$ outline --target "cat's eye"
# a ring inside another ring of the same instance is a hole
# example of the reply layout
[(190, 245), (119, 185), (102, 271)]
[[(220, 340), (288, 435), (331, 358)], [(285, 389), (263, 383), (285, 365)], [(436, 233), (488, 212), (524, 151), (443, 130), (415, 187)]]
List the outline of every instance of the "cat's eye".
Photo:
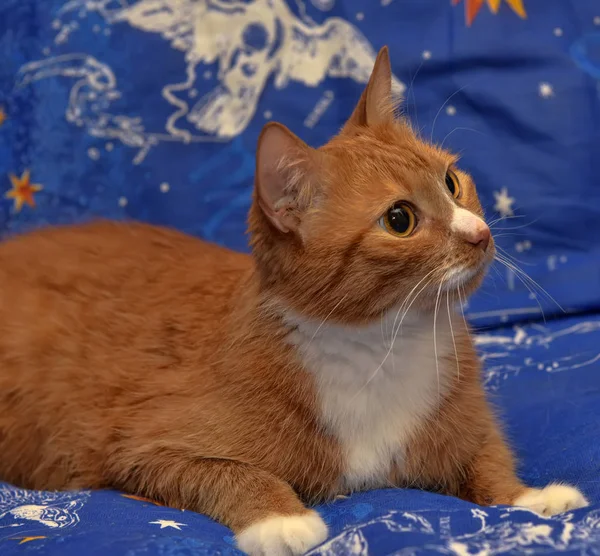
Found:
[(446, 174), (445, 181), (447, 187), (454, 198), (458, 198), (461, 192), (460, 183), (458, 178), (452, 170), (448, 169)]
[(379, 222), (381, 227), (390, 233), (398, 237), (407, 237), (412, 233), (416, 225), (416, 217), (411, 207), (405, 203), (397, 202), (382, 216)]

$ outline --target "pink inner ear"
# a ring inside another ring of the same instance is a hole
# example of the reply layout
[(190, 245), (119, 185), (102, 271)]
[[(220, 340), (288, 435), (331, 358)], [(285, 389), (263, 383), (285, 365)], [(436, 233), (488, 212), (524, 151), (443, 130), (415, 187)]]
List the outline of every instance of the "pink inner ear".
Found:
[(262, 202), (273, 210), (278, 202), (285, 194), (285, 184), (281, 170), (281, 163), (286, 153), (286, 143), (289, 147), (287, 135), (279, 126), (270, 126), (266, 128), (261, 136), (258, 148), (258, 182), (259, 188), (258, 192)]
[(283, 232), (289, 232), (294, 226), (294, 218), (290, 213), (289, 209), (296, 206), (298, 194), (298, 184), (291, 183), (299, 174), (296, 169), (292, 170), (290, 166), (298, 165), (302, 158), (302, 153), (309, 149), (305, 144), (282, 125), (274, 123), (266, 125), (259, 139), (257, 155), (257, 196), (259, 204), (265, 214), (276, 228)]

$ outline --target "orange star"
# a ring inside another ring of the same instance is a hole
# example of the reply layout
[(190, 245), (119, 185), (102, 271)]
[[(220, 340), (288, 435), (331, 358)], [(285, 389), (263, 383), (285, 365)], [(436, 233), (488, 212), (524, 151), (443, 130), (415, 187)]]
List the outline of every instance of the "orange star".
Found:
[(0, 107), (0, 126), (2, 126), (4, 124), (8, 117), (3, 107)]
[[(465, 0), (465, 15), (467, 26), (471, 25), (486, 0)], [(527, 17), (523, 2), (523, 0), (505, 0), (505, 1), (519, 17), (523, 18)], [(497, 14), (500, 8), (502, 0), (487, 0), (487, 3), (492, 13)], [(456, 5), (460, 3), (461, 0), (452, 0), (452, 5)]]
[(41, 191), (44, 187), (38, 184), (31, 184), (30, 179), (30, 170), (25, 170), (20, 178), (11, 173), (9, 177), (12, 184), (12, 189), (5, 194), (5, 198), (10, 199), (14, 199), (14, 207), (16, 212), (20, 211), (24, 203), (33, 208), (35, 207), (34, 193)]
[(17, 537), (13, 539), (16, 540), (21, 539), (19, 543), (18, 542), (19, 545), (36, 540), (46, 539), (48, 537), (42, 536), (32, 536), (28, 537)]

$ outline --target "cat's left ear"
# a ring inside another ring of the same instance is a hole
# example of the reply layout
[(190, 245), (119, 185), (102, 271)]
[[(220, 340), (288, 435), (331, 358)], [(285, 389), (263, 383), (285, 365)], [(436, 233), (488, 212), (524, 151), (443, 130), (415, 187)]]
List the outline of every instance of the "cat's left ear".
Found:
[(262, 211), (274, 227), (284, 233), (298, 231), (303, 216), (314, 199), (315, 191), (315, 177), (318, 153), (307, 145), (284, 126), (272, 121), (264, 127), (258, 140), (256, 167), (255, 199)]
[(394, 116), (396, 105), (392, 93), (392, 73), (388, 47), (384, 46), (378, 53), (369, 81), (359, 100), (359, 101), (343, 130), (353, 126), (367, 126), (394, 121)]

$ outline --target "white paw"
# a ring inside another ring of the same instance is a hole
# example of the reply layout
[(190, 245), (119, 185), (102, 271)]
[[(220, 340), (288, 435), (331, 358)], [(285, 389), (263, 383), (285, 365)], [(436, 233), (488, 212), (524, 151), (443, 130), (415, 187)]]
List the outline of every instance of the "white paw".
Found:
[(514, 505), (530, 509), (543, 516), (549, 516), (584, 507), (588, 505), (586, 498), (575, 488), (567, 485), (556, 484), (552, 484), (542, 489), (529, 489), (514, 501)]
[(278, 516), (265, 519), (250, 526), (237, 535), (237, 542), (240, 549), (252, 556), (294, 556), (302, 554), (326, 540), (328, 532), (326, 524), (316, 512), (310, 511), (305, 514), (294, 516)]

